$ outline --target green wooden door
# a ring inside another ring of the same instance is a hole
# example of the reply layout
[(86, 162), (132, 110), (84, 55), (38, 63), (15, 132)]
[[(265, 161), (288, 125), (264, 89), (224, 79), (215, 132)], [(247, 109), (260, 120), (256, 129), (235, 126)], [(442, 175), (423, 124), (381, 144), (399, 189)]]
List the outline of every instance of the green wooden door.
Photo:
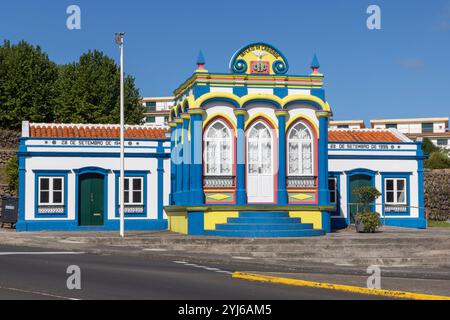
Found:
[(82, 226), (96, 226), (104, 224), (104, 178), (102, 175), (94, 174), (85, 174), (80, 178), (79, 189), (79, 224)]
[(354, 216), (359, 212), (357, 211), (361, 209), (361, 205), (357, 205), (358, 201), (358, 197), (354, 194), (354, 190), (361, 187), (372, 186), (372, 177), (367, 175), (361, 174), (356, 175), (350, 176), (350, 188), (349, 186), (350, 194), (350, 222), (354, 224)]

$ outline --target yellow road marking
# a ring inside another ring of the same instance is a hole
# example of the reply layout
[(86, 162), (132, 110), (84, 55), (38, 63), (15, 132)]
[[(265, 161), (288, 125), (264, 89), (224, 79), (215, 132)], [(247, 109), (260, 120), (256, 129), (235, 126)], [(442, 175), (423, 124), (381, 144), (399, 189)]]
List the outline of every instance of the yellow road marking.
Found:
[(420, 300), (450, 300), (450, 296), (444, 296), (425, 294), (411, 292), (391, 290), (375, 289), (371, 289), (364, 287), (328, 283), (311, 281), (296, 279), (269, 276), (249, 273), (241, 272), (234, 272), (231, 277), (235, 278), (256, 281), (273, 283), (297, 286), (327, 289), (363, 294), (405, 299)]

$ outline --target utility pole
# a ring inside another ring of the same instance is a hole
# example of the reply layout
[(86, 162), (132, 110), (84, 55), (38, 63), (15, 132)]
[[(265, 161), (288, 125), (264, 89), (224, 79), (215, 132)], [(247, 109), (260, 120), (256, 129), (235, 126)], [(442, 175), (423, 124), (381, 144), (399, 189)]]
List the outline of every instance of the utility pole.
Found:
[(120, 47), (120, 171), (119, 186), (120, 220), (120, 237), (124, 239), (124, 164), (125, 166), (124, 157), (124, 148), (125, 144), (124, 139), (125, 132), (124, 117), (124, 59), (123, 55), (124, 39), (124, 33), (115, 33), (115, 41)]

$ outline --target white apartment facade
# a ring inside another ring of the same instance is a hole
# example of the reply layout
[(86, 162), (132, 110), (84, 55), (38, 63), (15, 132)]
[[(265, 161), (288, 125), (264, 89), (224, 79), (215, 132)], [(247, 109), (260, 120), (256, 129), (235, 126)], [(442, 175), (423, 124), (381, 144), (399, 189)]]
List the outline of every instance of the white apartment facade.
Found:
[(436, 117), (432, 118), (421, 118), (399, 119), (391, 119), (371, 120), (370, 122), (373, 129), (396, 129), (413, 140), (417, 140), (419, 138), (428, 138), (436, 146), (450, 150), (450, 131), (448, 130), (449, 118), (447, 117)]
[(158, 124), (163, 125), (167, 123), (169, 115), (169, 111), (174, 105), (174, 97), (170, 96), (166, 97), (144, 97), (142, 100), (145, 107), (144, 116), (145, 123), (154, 124)]

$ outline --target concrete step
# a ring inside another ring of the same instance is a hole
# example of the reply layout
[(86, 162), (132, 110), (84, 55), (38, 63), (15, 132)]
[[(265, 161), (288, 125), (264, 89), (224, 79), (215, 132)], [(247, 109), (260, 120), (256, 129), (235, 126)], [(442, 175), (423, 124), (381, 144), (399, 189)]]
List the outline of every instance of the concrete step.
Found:
[(268, 211), (270, 212), (258, 211), (240, 211), (239, 213), (239, 217), (246, 218), (288, 218), (290, 213), (286, 212), (274, 212)]
[(261, 230), (273, 231), (280, 230), (300, 230), (313, 229), (313, 224), (292, 223), (270, 224), (265, 224), (257, 223), (259, 224), (236, 223), (229, 223), (225, 224), (216, 224), (216, 230)]
[(252, 237), (256, 238), (263, 237), (303, 237), (320, 236), (325, 234), (325, 230), (278, 230), (274, 231), (256, 230), (239, 231), (229, 230), (210, 230), (212, 231), (207, 231), (207, 235), (221, 236), (228, 237)]

